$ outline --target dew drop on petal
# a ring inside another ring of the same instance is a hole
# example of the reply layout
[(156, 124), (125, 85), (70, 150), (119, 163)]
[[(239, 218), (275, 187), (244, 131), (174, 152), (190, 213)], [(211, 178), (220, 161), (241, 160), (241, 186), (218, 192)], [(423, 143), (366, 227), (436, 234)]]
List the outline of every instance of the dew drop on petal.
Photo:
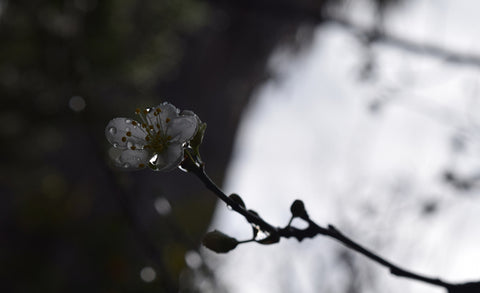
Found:
[(156, 161), (157, 161), (158, 155), (156, 154), (148, 161), (152, 164), (155, 165)]
[(133, 147), (131, 146), (135, 146), (134, 145), (131, 141), (127, 141), (127, 148), (129, 148), (129, 149)]
[(181, 164), (177, 167), (181, 170), (181, 171), (186, 172), (188, 173), (189, 171), (187, 169), (183, 168)]
[(128, 127), (126, 127), (125, 130), (126, 132), (130, 132), (132, 130)]
[(131, 119), (126, 119), (125, 122), (126, 123), (130, 124), (132, 121)]
[(113, 147), (118, 147), (120, 145), (118, 143), (114, 142), (113, 145)]
[(171, 213), (171, 206), (169, 202), (166, 198), (162, 197), (160, 197), (155, 200), (154, 205), (155, 209), (160, 215), (165, 216)]
[(108, 130), (110, 134), (115, 135), (117, 133), (117, 129), (114, 127), (110, 127)]
[(124, 168), (129, 168), (130, 166), (130, 164), (129, 163), (125, 163), (121, 166)]

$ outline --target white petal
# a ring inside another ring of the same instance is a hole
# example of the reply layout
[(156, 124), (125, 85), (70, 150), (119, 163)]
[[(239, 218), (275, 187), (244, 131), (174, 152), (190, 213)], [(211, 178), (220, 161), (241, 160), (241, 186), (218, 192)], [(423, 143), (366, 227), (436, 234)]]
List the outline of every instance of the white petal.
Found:
[(113, 118), (108, 124), (105, 130), (105, 134), (108, 141), (115, 147), (121, 149), (126, 149), (135, 146), (135, 148), (142, 148), (146, 143), (145, 138), (147, 134), (141, 127), (139, 123), (133, 120), (126, 118)]
[[(155, 107), (148, 109), (148, 113), (146, 115), (147, 123), (153, 126), (156, 132), (165, 133), (167, 127), (167, 123), (168, 123), (173, 119), (179, 116), (180, 110), (168, 102), (165, 102)], [(155, 111), (160, 108), (160, 112)]]
[(113, 164), (117, 167), (119, 167), (130, 170), (136, 170), (145, 168), (148, 164), (148, 161), (151, 155), (145, 150), (122, 150), (111, 148), (109, 154), (112, 160)]
[(157, 167), (156, 171), (169, 171), (177, 167), (183, 161), (184, 157), (184, 151), (181, 143), (175, 144), (170, 144), (167, 149), (163, 152), (158, 154), (155, 162), (152, 163)]
[(167, 124), (167, 128), (166, 132), (167, 136), (172, 136), (172, 142), (178, 142), (182, 143), (187, 141), (191, 139), (195, 134), (197, 130), (198, 124), (199, 119), (197, 119), (195, 114), (195, 116), (181, 116), (172, 120)]
[(195, 117), (195, 118), (197, 121), (197, 125), (200, 125), (202, 122), (200, 118), (192, 111), (188, 110), (183, 110), (183, 112), (182, 110), (180, 114), (181, 118), (183, 116), (191, 116)]
[(169, 118), (172, 119), (179, 116), (180, 110), (173, 105), (167, 102), (165, 102), (157, 106), (162, 110), (160, 113), (160, 117), (163, 119)]

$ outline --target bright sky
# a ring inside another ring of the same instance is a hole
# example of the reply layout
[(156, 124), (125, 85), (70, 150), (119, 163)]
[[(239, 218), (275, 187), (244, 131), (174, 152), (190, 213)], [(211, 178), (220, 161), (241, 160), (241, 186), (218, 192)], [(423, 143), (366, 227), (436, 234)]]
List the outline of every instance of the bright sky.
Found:
[[(384, 45), (377, 45), (372, 48), (378, 70), (371, 80), (363, 81), (358, 77), (368, 51), (350, 32), (333, 25), (320, 27), (316, 32), (312, 46), (298, 56), (292, 56), (285, 50), (279, 50), (271, 60), (272, 69), (280, 77), (267, 83), (259, 89), (243, 120), (237, 139), (235, 152), (224, 189), (241, 195), (249, 208), (256, 210), (269, 222), (283, 227), (289, 219), (289, 206), (297, 198), (304, 200), (309, 214), (320, 225), (333, 224), (346, 234), (385, 257), (404, 267), (420, 273), (452, 281), (479, 280), (480, 238), (476, 232), (480, 217), (479, 190), (461, 194), (442, 182), (442, 174), (448, 167), (467, 175), (480, 171), (480, 129), (479, 68), (450, 64), (435, 58), (429, 58)], [(231, 292), (347, 292), (348, 286), (356, 286), (359, 292), (444, 292), (438, 288), (389, 275), (386, 270), (357, 254), (339, 257), (344, 247), (329, 239), (319, 237), (299, 243), (295, 240), (282, 240), (279, 244), (268, 246), (246, 244), (223, 256), (204, 251), (216, 268), (218, 277)], [(469, 53), (480, 52), (480, 32), (477, 28), (479, 4), (473, 1), (422, 0), (411, 1), (388, 18), (387, 31), (420, 42), (431, 43)], [(220, 203), (212, 227), (240, 239), (251, 237), (251, 229), (243, 219)], [(456, 154), (452, 149), (452, 140), (463, 142), (464, 151)], [(422, 211), (429, 203), (436, 203), (436, 212), (425, 216)], [(350, 17), (362, 23), (369, 23), (356, 14)], [(379, 112), (369, 111), (371, 104), (379, 105)]]

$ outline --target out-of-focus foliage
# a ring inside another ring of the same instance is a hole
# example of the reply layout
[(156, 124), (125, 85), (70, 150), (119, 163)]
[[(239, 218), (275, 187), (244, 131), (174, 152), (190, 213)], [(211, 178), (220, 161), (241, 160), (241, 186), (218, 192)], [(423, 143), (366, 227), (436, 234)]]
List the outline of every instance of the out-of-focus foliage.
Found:
[[(43, 1), (1, 0), (0, 5), (0, 133), (2, 144), (2, 158), (0, 168), (0, 237), (0, 274), (2, 278), (0, 291), (5, 292), (150, 292), (161, 292), (174, 282), (185, 265), (184, 252), (193, 248), (174, 240), (167, 242), (158, 239), (171, 239), (173, 227), (166, 223), (168, 218), (132, 220), (138, 222), (154, 222), (152, 242), (158, 245), (164, 265), (163, 269), (151, 263), (149, 252), (138, 242), (144, 242), (130, 223), (117, 199), (123, 191), (123, 209), (132, 209), (131, 215), (142, 209), (153, 209), (153, 200), (162, 193), (152, 189), (150, 198), (142, 197), (137, 187), (131, 188), (132, 174), (112, 174), (104, 159), (104, 144), (103, 131), (106, 122), (126, 109), (161, 101), (152, 99), (155, 82), (172, 74), (183, 54), (183, 36), (195, 32), (206, 23), (208, 11), (206, 4), (192, 0), (168, 1), (141, 0), (98, 1), (94, 0)], [(158, 271), (155, 280), (149, 284), (140, 277), (141, 269), (149, 264)], [(127, 187), (118, 187), (118, 182), (124, 182)], [(132, 207), (133, 199), (138, 202)]]

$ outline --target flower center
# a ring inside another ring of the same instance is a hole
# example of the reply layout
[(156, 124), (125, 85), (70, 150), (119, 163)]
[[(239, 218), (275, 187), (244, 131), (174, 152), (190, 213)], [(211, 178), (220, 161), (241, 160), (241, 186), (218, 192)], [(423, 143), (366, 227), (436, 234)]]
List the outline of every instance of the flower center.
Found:
[(162, 153), (168, 146), (172, 137), (166, 135), (166, 128), (165, 124), (170, 122), (170, 118), (165, 118), (164, 122), (161, 120), (160, 113), (162, 112), (161, 108), (148, 108), (142, 111), (138, 109), (136, 110), (136, 114), (139, 115), (142, 121), (141, 127), (146, 133), (145, 139), (146, 143), (143, 149), (147, 149), (153, 153)]

